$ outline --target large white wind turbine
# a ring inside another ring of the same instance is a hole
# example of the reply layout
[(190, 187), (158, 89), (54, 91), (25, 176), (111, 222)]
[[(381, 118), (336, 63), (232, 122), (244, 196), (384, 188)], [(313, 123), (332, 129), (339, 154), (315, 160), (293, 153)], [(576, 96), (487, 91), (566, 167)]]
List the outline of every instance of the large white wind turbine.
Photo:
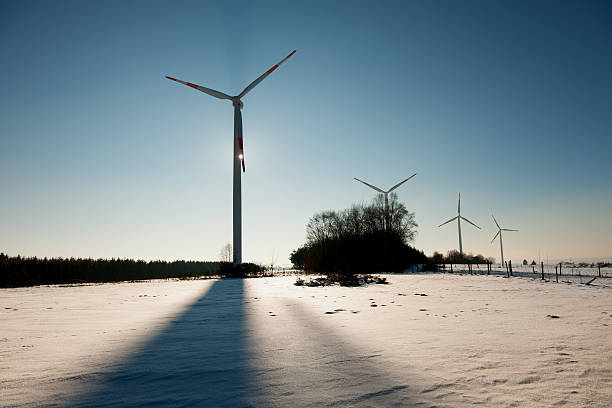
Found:
[(462, 249), (462, 244), (461, 225), (461, 221), (462, 219), (467, 222), (479, 229), (481, 229), (481, 228), (461, 215), (460, 212), (460, 193), (459, 191), (458, 210), (458, 215), (438, 226), (440, 227), (446, 224), (455, 220), (456, 219), (458, 223), (459, 248), (460, 254), (461, 255), (463, 254)]
[(380, 193), (384, 195), (384, 200), (385, 222), (385, 228), (388, 232), (389, 228), (389, 217), (388, 198), (388, 194), (410, 179), (417, 175), (415, 173), (389, 189), (389, 190), (385, 191), (362, 180), (355, 178), (354, 179), (362, 183)]
[(519, 230), (501, 228), (493, 215), (492, 216), (493, 218), (495, 223), (498, 228), (498, 232), (496, 234), (493, 238), (491, 242), (492, 243), (499, 234), (500, 247), (501, 253), (501, 262), (502, 268), (504, 265), (503, 245), (502, 238), (502, 231), (517, 231)]
[(243, 103), (241, 99), (264, 79), (281, 65), (285, 61), (297, 51), (295, 50), (264, 73), (244, 89), (241, 93), (236, 96), (231, 96), (221, 92), (167, 76), (166, 78), (183, 84), (217, 98), (231, 101), (234, 107), (234, 142), (233, 175), (233, 260), (235, 266), (241, 264), (242, 258), (241, 223), (241, 175), (240, 170), (245, 171), (243, 143), (243, 135), (241, 111), (243, 107)]

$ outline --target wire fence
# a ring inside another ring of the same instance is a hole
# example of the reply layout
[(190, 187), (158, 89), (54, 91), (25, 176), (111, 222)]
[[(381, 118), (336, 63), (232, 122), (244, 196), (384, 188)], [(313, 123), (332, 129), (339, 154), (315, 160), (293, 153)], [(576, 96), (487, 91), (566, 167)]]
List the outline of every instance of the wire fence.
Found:
[[(422, 264), (415, 265), (404, 271), (404, 274), (416, 273), (420, 274), (437, 273), (447, 273), (500, 276), (537, 279), (555, 283), (587, 284), (595, 286), (603, 286), (612, 287), (612, 267), (608, 266), (602, 267), (580, 267), (563, 264), (544, 264), (537, 265), (520, 265), (516, 266), (509, 264), (508, 268), (492, 264), (440, 264), (433, 270)], [(274, 270), (266, 270), (262, 276), (288, 276), (311, 275), (321, 275), (319, 273), (290, 268), (274, 268)]]
[[(433, 273), (454, 273), (484, 275), (494, 275), (512, 277), (530, 278), (562, 283), (597, 284), (601, 285), (612, 286), (612, 267), (608, 266), (603, 267), (599, 266), (580, 267), (564, 264), (545, 264), (541, 263), (540, 265), (521, 265), (515, 266), (511, 264), (505, 266), (489, 264), (449, 264), (439, 265)], [(416, 265), (405, 272), (411, 273), (432, 273), (424, 271), (422, 265)]]

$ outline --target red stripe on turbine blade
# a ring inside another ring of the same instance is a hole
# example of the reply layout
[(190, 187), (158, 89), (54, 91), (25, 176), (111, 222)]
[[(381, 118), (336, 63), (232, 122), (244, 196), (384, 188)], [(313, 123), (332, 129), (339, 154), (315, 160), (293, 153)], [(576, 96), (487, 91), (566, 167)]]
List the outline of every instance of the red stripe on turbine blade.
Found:
[(165, 77), (165, 78), (175, 81), (176, 81), (176, 79), (172, 77), (166, 76)]
[(195, 89), (198, 89), (198, 86), (194, 84), (187, 82), (186, 85)]
[(241, 161), (243, 173), (245, 173), (245, 166), (244, 159), (241, 160)]
[(296, 51), (295, 49), (294, 51), (289, 54), (286, 58), (288, 58), (292, 56)]
[(242, 138), (238, 138), (238, 142), (240, 150), (242, 151), (243, 149), (243, 140)]
[(267, 71), (267, 75), (268, 74), (272, 73), (275, 69), (277, 69), (279, 65), (277, 64), (275, 65), (270, 69)]

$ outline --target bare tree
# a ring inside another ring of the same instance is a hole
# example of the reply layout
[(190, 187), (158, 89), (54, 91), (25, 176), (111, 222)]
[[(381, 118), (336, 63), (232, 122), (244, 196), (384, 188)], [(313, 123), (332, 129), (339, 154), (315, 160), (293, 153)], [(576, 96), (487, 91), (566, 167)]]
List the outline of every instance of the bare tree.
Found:
[(396, 235), (406, 244), (412, 243), (416, 236), (416, 230), (418, 226), (415, 220), (415, 214), (407, 210), (404, 204), (399, 201), (395, 193), (389, 194), (388, 221), (386, 219), (384, 199), (382, 195), (377, 196), (370, 205), (354, 205), (350, 208), (339, 212), (333, 211), (326, 211), (316, 214), (309, 219), (307, 226), (307, 243), (312, 244), (325, 242), (330, 240), (351, 237), (358, 237), (369, 234), (374, 234), (386, 232)]
[(219, 253), (219, 260), (222, 262), (232, 262), (233, 258), (233, 249), (231, 244), (229, 243), (228, 243), (222, 247)]
[(274, 272), (274, 268), (276, 264), (278, 258), (276, 249), (274, 249), (272, 253), (271, 261), (270, 266), (271, 271)]

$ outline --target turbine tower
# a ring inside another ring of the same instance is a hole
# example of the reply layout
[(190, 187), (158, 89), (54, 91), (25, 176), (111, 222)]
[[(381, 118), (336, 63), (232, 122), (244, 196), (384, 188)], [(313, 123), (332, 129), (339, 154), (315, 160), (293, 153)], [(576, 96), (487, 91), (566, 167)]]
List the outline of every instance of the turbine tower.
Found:
[(458, 210), (458, 215), (438, 226), (440, 227), (446, 224), (455, 220), (456, 219), (458, 223), (459, 248), (460, 253), (461, 257), (463, 255), (462, 246), (461, 224), (462, 219), (467, 222), (479, 229), (481, 229), (481, 228), (461, 215), (460, 212), (460, 193), (459, 191)]
[(242, 98), (284, 62), (296, 52), (295, 50), (271, 68), (261, 75), (244, 89), (241, 93), (235, 96), (231, 96), (221, 92), (167, 76), (166, 78), (183, 84), (217, 98), (231, 101), (234, 107), (234, 141), (233, 164), (233, 262), (234, 266), (238, 265), (242, 263), (241, 217), (241, 174), (240, 170), (245, 171), (243, 143), (243, 133), (241, 111), (243, 107)]
[(388, 204), (388, 194), (401, 185), (416, 175), (415, 173), (389, 189), (389, 190), (385, 191), (362, 180), (355, 178), (354, 179), (360, 182), (382, 194), (383, 194), (384, 198), (385, 224), (385, 230), (388, 231), (390, 227), (389, 211)]
[(498, 229), (498, 231), (494, 237), (493, 238), (491, 242), (492, 243), (499, 234), (500, 247), (501, 253), (501, 262), (502, 268), (504, 265), (503, 245), (502, 238), (502, 231), (517, 231), (519, 230), (501, 228), (493, 215), (492, 216), (496, 225)]

